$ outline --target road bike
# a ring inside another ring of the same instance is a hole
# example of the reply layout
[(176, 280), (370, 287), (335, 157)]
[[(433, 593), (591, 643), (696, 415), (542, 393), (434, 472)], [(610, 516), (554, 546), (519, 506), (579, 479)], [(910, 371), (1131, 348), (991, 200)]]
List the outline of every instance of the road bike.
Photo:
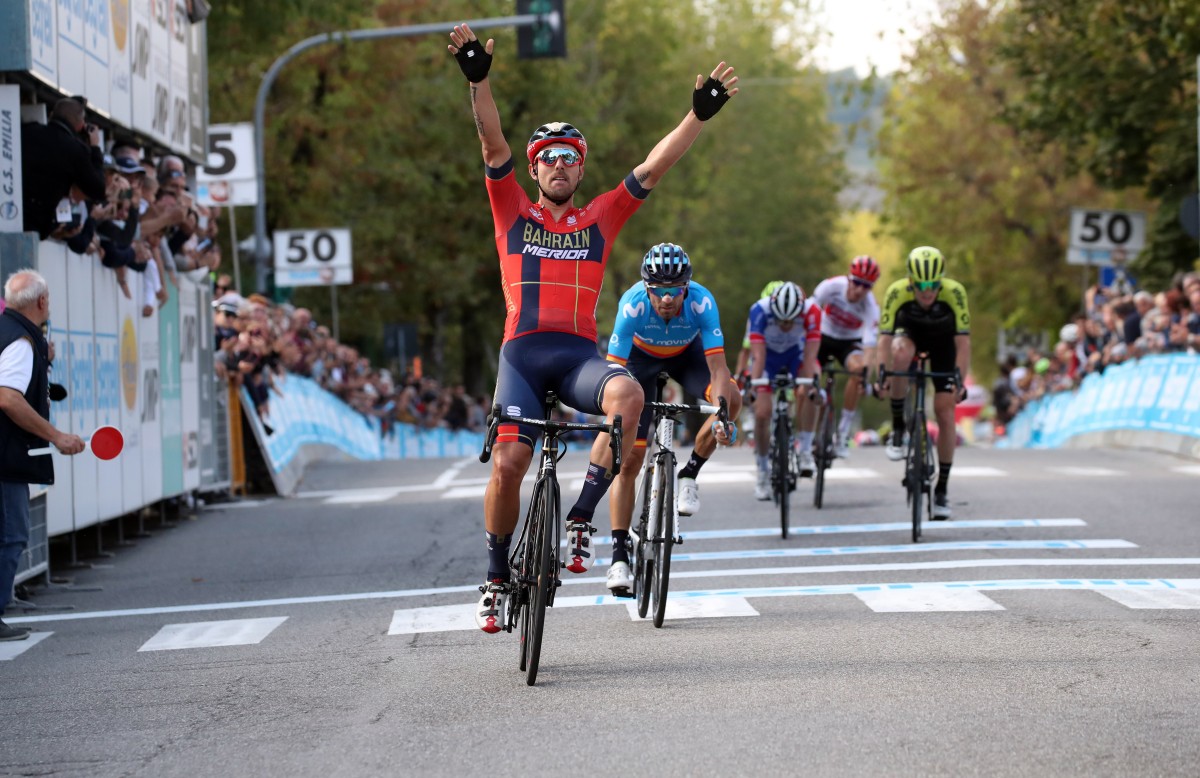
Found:
[(951, 372), (932, 372), (928, 370), (928, 354), (922, 353), (917, 356), (909, 370), (904, 372), (882, 371), (879, 380), (881, 384), (886, 378), (905, 377), (913, 380), (907, 395), (905, 410), (906, 428), (908, 432), (905, 456), (905, 473), (903, 481), (912, 518), (912, 542), (920, 542), (923, 521), (932, 519), (932, 498), (933, 482), (937, 472), (933, 444), (929, 436), (926, 411), (926, 379), (950, 378), (959, 386), (961, 380), (958, 370)]
[(790, 389), (801, 386), (813, 386), (814, 380), (810, 378), (793, 378), (788, 372), (780, 371), (770, 381), (775, 394), (771, 425), (770, 464), (770, 477), (773, 500), (780, 510), (781, 536), (786, 540), (789, 529), (790, 493), (795, 490), (800, 474), (798, 455), (792, 440), (792, 398), (789, 394)]
[(866, 386), (866, 369), (854, 372), (827, 366), (822, 371), (822, 386), (818, 398), (821, 403), (813, 450), (814, 466), (814, 491), (813, 504), (818, 510), (822, 507), (825, 482), (825, 471), (831, 467), (836, 456), (835, 442), (837, 425), (837, 411), (835, 397), (836, 375), (859, 376)]
[(520, 423), (538, 428), (542, 431), (540, 465), (534, 489), (520, 533), (513, 544), (509, 562), (508, 609), (503, 628), (509, 633), (520, 626), (520, 669), (526, 672), (526, 684), (534, 686), (538, 670), (546, 607), (552, 607), (557, 588), (561, 586), (560, 571), (563, 563), (559, 553), (563, 523), (560, 514), (560, 491), (556, 473), (557, 464), (566, 453), (566, 446), (559, 441), (562, 434), (577, 431), (609, 433), (613, 460), (611, 471), (614, 476), (620, 472), (621, 462), (622, 420), (620, 415), (615, 415), (612, 423), (578, 423), (555, 420), (551, 417), (558, 402), (555, 392), (546, 392), (545, 419), (531, 419), (502, 413), (499, 405), (494, 405), (488, 419), (488, 428), (480, 461), (486, 463), (490, 458), (500, 423)]
[(678, 512), (675, 499), (677, 478), (674, 445), (675, 426), (679, 416), (687, 413), (716, 414), (720, 423), (728, 423), (728, 408), (724, 397), (719, 398), (719, 405), (701, 404), (691, 405), (660, 402), (667, 377), (664, 373), (659, 375), (655, 401), (645, 402), (645, 407), (653, 410), (654, 452), (647, 451), (643, 464), (635, 506), (640, 506), (640, 517), (630, 531), (633, 555), (634, 591), (639, 617), (645, 618), (653, 603), (653, 623), (656, 628), (662, 627), (668, 596), (671, 557), (673, 545), (683, 543), (678, 526)]

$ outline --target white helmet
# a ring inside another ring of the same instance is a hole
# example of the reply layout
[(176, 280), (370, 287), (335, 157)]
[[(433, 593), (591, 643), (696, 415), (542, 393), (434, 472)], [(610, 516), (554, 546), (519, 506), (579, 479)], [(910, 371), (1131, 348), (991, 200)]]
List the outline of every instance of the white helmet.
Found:
[(769, 305), (770, 312), (779, 321), (790, 321), (800, 316), (804, 309), (805, 295), (801, 287), (793, 282), (786, 282), (771, 294)]
[(1079, 326), (1075, 323), (1068, 323), (1061, 328), (1059, 335), (1060, 340), (1072, 344), (1076, 343), (1079, 339)]

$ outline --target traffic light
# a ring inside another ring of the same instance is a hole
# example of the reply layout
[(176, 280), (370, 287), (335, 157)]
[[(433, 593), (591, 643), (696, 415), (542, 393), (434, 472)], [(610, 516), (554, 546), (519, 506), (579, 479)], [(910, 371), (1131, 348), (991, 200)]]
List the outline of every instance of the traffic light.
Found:
[(517, 11), (518, 15), (529, 14), (546, 14), (557, 13), (557, 26), (547, 21), (518, 29), (518, 59), (566, 57), (565, 0), (517, 0)]

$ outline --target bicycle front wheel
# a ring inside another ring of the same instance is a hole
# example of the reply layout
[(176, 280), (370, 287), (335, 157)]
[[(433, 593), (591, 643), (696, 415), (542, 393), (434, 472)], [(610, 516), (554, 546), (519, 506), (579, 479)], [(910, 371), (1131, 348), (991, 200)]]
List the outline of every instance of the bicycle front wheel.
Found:
[(668, 594), (671, 556), (674, 543), (674, 515), (675, 511), (674, 488), (675, 458), (669, 453), (664, 455), (658, 468), (659, 490), (657, 533), (654, 545), (655, 556), (654, 573), (654, 610), (653, 623), (656, 628), (661, 628), (664, 619)]
[(776, 501), (780, 511), (781, 535), (784, 540), (788, 537), (789, 525), (790, 497), (792, 486), (790, 425), (785, 421), (776, 424), (772, 461), (773, 476), (772, 481)]
[(557, 483), (547, 478), (538, 485), (530, 508), (529, 553), (532, 561), (528, 613), (524, 620), (525, 632), (523, 639), (526, 644), (526, 683), (531, 686), (535, 684), (539, 667), (545, 615), (551, 592), (557, 578), (557, 550), (554, 546), (554, 527), (559, 518)]
[(919, 542), (922, 531), (923, 503), (925, 495), (925, 479), (926, 433), (923, 414), (919, 412), (913, 415), (906, 460), (906, 481), (912, 518), (912, 542)]
[(815, 458), (814, 491), (814, 507), (820, 509), (823, 504), (823, 494), (825, 483), (825, 472), (832, 465), (833, 451), (833, 428), (834, 422), (832, 402), (827, 402), (821, 416), (821, 428), (818, 435)]
[(645, 618), (649, 610), (653, 578), (653, 539), (650, 535), (650, 526), (651, 495), (655, 469), (652, 464), (643, 469), (639, 496), (634, 504), (640, 507), (638, 529), (638, 537), (635, 547), (635, 559), (634, 582), (639, 618)]

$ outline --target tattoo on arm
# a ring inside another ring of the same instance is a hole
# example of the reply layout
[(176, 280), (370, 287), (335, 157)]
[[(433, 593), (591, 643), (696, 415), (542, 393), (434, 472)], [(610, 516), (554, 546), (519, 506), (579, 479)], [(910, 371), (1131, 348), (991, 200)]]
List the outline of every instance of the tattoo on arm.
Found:
[(650, 176), (650, 172), (644, 172), (635, 176), (639, 184), (643, 184), (647, 181)]
[(483, 139), (484, 133), (484, 129), (483, 124), (476, 109), (477, 91), (478, 87), (472, 84), (471, 91), (472, 113), (478, 136)]

